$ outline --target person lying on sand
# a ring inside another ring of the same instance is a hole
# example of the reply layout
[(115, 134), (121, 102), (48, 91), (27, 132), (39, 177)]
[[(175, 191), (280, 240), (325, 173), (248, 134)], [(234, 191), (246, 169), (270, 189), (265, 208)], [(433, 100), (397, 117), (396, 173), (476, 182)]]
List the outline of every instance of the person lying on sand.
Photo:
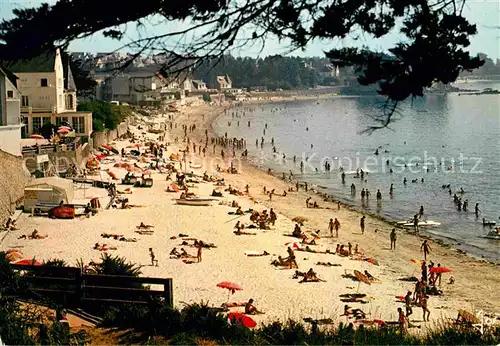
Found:
[(194, 241), (194, 245), (195, 247), (212, 248), (216, 248), (217, 246), (213, 243), (206, 243), (201, 240), (196, 240)]
[(106, 238), (112, 238), (116, 240), (116, 239), (120, 239), (120, 238), (124, 237), (124, 235), (114, 234), (107, 233), (103, 233), (102, 232), (101, 237)]
[(311, 267), (307, 273), (306, 273), (304, 277), (299, 283), (308, 282), (326, 282), (326, 281), (319, 278), (312, 268)]
[(22, 235), (17, 239), (43, 239), (48, 237), (48, 235), (41, 235), (37, 232), (39, 231), (35, 229), (34, 230), (31, 234), (27, 235)]
[(280, 256), (279, 255), (277, 259), (272, 261), (271, 264), (271, 265), (278, 266), (288, 266), (290, 265), (289, 262), (288, 262)]
[(117, 247), (107, 247), (107, 244), (103, 244), (95, 243), (94, 247), (92, 248), (95, 250), (103, 251), (112, 250), (117, 250)]
[(304, 278), (305, 277), (307, 273), (305, 272), (301, 272), (297, 270), (296, 270), (293, 276), (292, 275), (292, 279), (298, 279), (300, 277)]
[(251, 297), (245, 306), (245, 314), (250, 315), (260, 314), (264, 314), (264, 312), (259, 311), (253, 304), (254, 301)]
[(240, 230), (239, 230), (232, 232), (236, 235), (257, 235), (257, 233), (244, 232)]
[(142, 222), (141, 222), (139, 226), (136, 226), (137, 229), (145, 229), (154, 228), (154, 226), (152, 225), (147, 225)]
[(316, 265), (327, 266), (327, 267), (336, 266), (342, 266), (339, 264), (333, 264), (330, 262), (317, 262)]
[(357, 320), (358, 319), (365, 319), (366, 317), (366, 313), (364, 313), (361, 309), (355, 308), (357, 309), (352, 309), (347, 305), (345, 305), (344, 308), (344, 314), (340, 315), (341, 316), (353, 317)]
[(135, 238), (128, 238), (122, 237), (118, 239), (119, 241), (130, 242), (137, 242), (137, 239)]
[(364, 273), (367, 278), (371, 281), (376, 281), (379, 279), (377, 279), (370, 274), (366, 269), (364, 272)]
[(142, 235), (151, 235), (155, 232), (151, 230), (137, 230), (134, 232)]
[(241, 207), (239, 206), (236, 211), (235, 214), (238, 215), (244, 215), (244, 213)]
[(183, 258), (195, 258), (198, 256), (195, 256), (188, 254), (184, 248), (181, 248), (181, 250), (180, 257)]

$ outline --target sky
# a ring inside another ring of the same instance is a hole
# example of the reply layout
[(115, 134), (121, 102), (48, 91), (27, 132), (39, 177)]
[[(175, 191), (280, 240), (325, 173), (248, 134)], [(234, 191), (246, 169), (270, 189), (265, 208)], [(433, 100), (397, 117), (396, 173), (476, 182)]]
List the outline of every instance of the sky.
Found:
[[(470, 52), (476, 54), (480, 52), (485, 53), (493, 59), (500, 59), (500, 0), (468, 0), (464, 9), (464, 16), (472, 23), (477, 25), (478, 34), (471, 39)], [(324, 52), (332, 48), (355, 45), (360, 46), (364, 45), (376, 50), (387, 50), (398, 38), (397, 34), (392, 33), (382, 39), (376, 40), (360, 37), (356, 41), (352, 37), (341, 41), (320, 41), (310, 43), (305, 51), (294, 51), (290, 53), (289, 44), (285, 42), (280, 42), (276, 39), (268, 39), (262, 51), (260, 46), (247, 47), (230, 52), (235, 56), (258, 56), (262, 57), (277, 54), (286, 54), (302, 56), (324, 56)], [(108, 52), (120, 49), (129, 39), (136, 39), (139, 35), (134, 25), (129, 25), (125, 38), (120, 41), (109, 39), (98, 33), (89, 38), (73, 41), (70, 46), (70, 50), (76, 52)], [(43, 2), (54, 3), (58, 0), (39, 1), (35, 0), (0, 0), (0, 19), (8, 19), (12, 17), (12, 9), (17, 8), (27, 8), (39, 6)], [(173, 26), (162, 24), (152, 24), (146, 26), (142, 34), (149, 33), (156, 34), (166, 32)]]

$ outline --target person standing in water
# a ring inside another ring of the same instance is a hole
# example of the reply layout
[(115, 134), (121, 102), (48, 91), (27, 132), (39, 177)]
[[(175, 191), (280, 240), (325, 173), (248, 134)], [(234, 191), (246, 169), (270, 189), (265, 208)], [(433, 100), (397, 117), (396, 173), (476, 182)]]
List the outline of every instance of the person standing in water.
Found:
[(479, 216), (480, 211), (479, 208), (479, 203), (476, 203), (475, 208), (475, 215), (477, 219)]
[(425, 207), (421, 206), (419, 212), (419, 218), (421, 218), (424, 214), (424, 208)]

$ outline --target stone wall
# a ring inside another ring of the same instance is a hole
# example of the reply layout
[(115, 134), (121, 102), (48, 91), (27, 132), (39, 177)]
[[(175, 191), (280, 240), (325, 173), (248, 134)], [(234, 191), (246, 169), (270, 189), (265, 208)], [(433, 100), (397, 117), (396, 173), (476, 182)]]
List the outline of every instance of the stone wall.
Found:
[(128, 120), (123, 122), (118, 125), (117, 129), (113, 130), (106, 130), (102, 132), (96, 132), (92, 133), (93, 148), (97, 149), (98, 148), (103, 145), (105, 145), (116, 140), (117, 139), (127, 134), (128, 130)]
[(30, 180), (30, 174), (24, 169), (23, 158), (17, 157), (0, 150), (0, 221), (2, 225), (15, 209), (19, 205), (20, 205), (24, 196), (24, 188)]

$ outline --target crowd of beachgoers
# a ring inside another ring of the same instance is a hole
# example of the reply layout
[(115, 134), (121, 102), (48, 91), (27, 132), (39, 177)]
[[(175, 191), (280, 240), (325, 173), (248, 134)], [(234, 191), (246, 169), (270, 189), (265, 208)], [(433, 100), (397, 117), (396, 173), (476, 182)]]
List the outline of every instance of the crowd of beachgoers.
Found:
[[(326, 198), (306, 183), (260, 171), (246, 162), (246, 140), (215, 136), (210, 125), (218, 115), (225, 112), (251, 112), (257, 104), (250, 102), (236, 105), (226, 102), (209, 105), (195, 102), (189, 106), (180, 106), (172, 112), (151, 112), (150, 116), (138, 115), (130, 123), (129, 135), (96, 150), (82, 171), (87, 179), (104, 181), (106, 188), (96, 188), (82, 182), (74, 182), (75, 198), (85, 206), (72, 221), (22, 214), (3, 236), (0, 249), (9, 252), (13, 260), (32, 259), (40, 263), (57, 257), (73, 265), (80, 260), (89, 264), (99, 261), (102, 253), (120, 256), (141, 266), (142, 275), (173, 278), (174, 303), (207, 301), (223, 311), (238, 311), (251, 315), (257, 321), (293, 318), (327, 325), (342, 322), (378, 326), (391, 323), (415, 330), (443, 321), (455, 322), (458, 315), (466, 319), (481, 309), (492, 314), (500, 310), (500, 301), (497, 297), (498, 268), (495, 264), (478, 261), (454, 250), (370, 216), (361, 214), (331, 198)], [(256, 131), (249, 123), (247, 131)]]

